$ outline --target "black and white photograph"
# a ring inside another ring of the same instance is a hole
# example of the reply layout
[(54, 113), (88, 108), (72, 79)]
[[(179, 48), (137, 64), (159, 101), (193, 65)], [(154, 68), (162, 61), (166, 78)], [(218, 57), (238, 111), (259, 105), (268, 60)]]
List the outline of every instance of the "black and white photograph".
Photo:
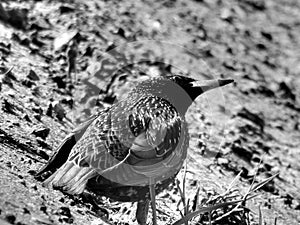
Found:
[(300, 0), (73, 0), (0, 0), (0, 225), (300, 225)]

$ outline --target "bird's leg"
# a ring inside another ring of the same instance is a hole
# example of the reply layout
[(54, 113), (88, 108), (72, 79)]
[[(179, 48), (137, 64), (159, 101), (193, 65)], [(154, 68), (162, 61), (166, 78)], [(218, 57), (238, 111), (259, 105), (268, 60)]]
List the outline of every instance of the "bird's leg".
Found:
[(151, 206), (152, 208), (152, 215), (153, 225), (157, 225), (156, 207), (156, 202), (155, 197), (156, 199), (155, 188), (155, 183), (153, 179), (154, 178), (150, 178), (150, 182), (149, 186), (150, 190)]
[(75, 83), (77, 82), (76, 71), (76, 59), (78, 51), (78, 44), (77, 40), (72, 40), (69, 45), (67, 51), (68, 70), (68, 77), (73, 84), (71, 75), (72, 71), (73, 71), (75, 75)]
[(145, 199), (145, 200), (138, 201), (137, 203), (136, 218), (139, 225), (146, 225), (148, 213), (149, 208), (149, 204), (150, 200), (149, 199)]
[(103, 210), (104, 208), (99, 206), (99, 204), (96, 199), (95, 196), (94, 196), (90, 193), (86, 191), (85, 191), (80, 195), (83, 201), (83, 202), (88, 203), (92, 206), (92, 210), (96, 211), (97, 212), (99, 210), (106, 211), (108, 210)]

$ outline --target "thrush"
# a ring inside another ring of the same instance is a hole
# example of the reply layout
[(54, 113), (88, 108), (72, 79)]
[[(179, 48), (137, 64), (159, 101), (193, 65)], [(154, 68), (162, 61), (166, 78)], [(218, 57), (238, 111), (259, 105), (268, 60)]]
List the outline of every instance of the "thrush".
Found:
[(149, 205), (151, 200), (153, 224), (157, 224), (155, 196), (172, 182), (181, 168), (186, 157), (189, 141), (188, 130), (185, 115), (188, 108), (199, 95), (209, 90), (232, 83), (233, 79), (223, 79), (203, 81), (198, 81), (192, 78), (179, 75), (152, 78), (141, 82), (128, 93), (127, 97), (115, 103), (111, 107), (104, 109), (76, 129), (66, 137), (48, 162), (35, 176), (44, 179), (45, 186), (58, 187), (70, 194), (80, 194), (84, 191), (88, 191), (98, 195), (106, 196), (118, 201), (126, 201), (137, 202), (136, 218), (139, 224), (146, 224)]

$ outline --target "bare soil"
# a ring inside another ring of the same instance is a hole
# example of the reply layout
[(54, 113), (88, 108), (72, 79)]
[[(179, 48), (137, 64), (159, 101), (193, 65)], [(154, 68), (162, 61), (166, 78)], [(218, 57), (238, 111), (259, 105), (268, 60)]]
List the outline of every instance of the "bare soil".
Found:
[[(242, 171), (237, 187), (239, 192), (245, 193), (251, 183), (258, 168), (257, 181), (262, 180), (278, 172), (278, 176), (260, 190), (257, 197), (246, 202), (246, 207), (251, 210), (249, 224), (258, 224), (260, 207), (264, 225), (283, 224), (293, 225), (300, 224), (300, 65), (300, 2), (296, 0), (213, 0), (105, 1), (89, 0), (85, 1), (33, 0), (7, 0), (0, 2), (0, 177), (0, 224), (105, 224), (105, 218), (113, 224), (135, 224), (135, 205), (131, 203), (121, 203), (102, 197), (98, 200), (100, 208), (96, 209), (80, 197), (69, 196), (57, 190), (44, 188), (40, 182), (34, 179), (33, 175), (51, 156), (62, 139), (78, 124), (100, 109), (123, 97), (136, 81), (159, 74), (183, 72), (200, 79), (211, 79), (219, 77), (235, 78), (236, 84), (206, 94), (198, 98), (190, 108), (186, 117), (189, 124), (190, 136), (190, 146), (187, 160), (186, 195), (192, 201), (199, 188), (199, 204), (211, 195), (224, 192), (236, 175)], [(158, 214), (159, 224), (171, 224), (181, 218), (178, 208), (182, 210), (179, 191), (175, 184), (158, 196)], [(190, 224), (201, 224), (197, 218)], [(178, 179), (182, 180), (183, 173), (179, 172)], [(78, 81), (75, 82), (74, 64)], [(67, 73), (71, 71), (71, 80)]]

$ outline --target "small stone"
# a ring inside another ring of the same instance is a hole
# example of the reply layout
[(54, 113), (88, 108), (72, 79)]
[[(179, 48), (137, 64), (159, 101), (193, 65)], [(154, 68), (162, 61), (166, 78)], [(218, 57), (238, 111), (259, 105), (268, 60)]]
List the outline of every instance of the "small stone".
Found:
[(24, 79), (21, 83), (23, 83), (21, 84), (29, 88), (30, 88), (34, 85), (36, 84), (32, 81), (28, 79)]
[(263, 116), (263, 115), (256, 113), (252, 112), (246, 108), (244, 107), (242, 107), (236, 114), (236, 116), (238, 116), (248, 120), (259, 126), (261, 131), (263, 132), (265, 124), (265, 122)]
[(62, 101), (62, 103), (68, 105), (72, 110), (74, 103), (74, 101), (72, 97), (67, 97), (63, 99), (62, 99), (61, 103)]
[(62, 207), (58, 210), (57, 214), (61, 216), (59, 219), (60, 222), (73, 223), (74, 219), (69, 208), (67, 207)]
[(234, 153), (238, 156), (246, 161), (250, 162), (253, 156), (253, 155), (252, 151), (245, 147), (244, 147), (240, 141), (241, 140), (237, 140), (232, 144), (231, 149), (233, 152)]
[(37, 174), (36, 173), (36, 171), (34, 170), (30, 170), (29, 169), (28, 174), (33, 175)]
[(126, 39), (126, 35), (124, 29), (122, 28), (118, 28), (117, 30), (113, 31), (113, 35), (114, 34), (118, 35)]
[(36, 113), (32, 116), (36, 119), (36, 120), (41, 121), (41, 115)]
[(229, 160), (225, 158), (219, 157), (217, 160), (219, 165), (228, 165), (229, 164)]
[(51, 128), (37, 128), (33, 130), (32, 134), (34, 134), (34, 135), (42, 138), (43, 139), (47, 139), (45, 138), (49, 135), (50, 129)]
[(61, 216), (62, 215), (69, 217), (72, 216), (69, 208), (67, 207), (61, 207), (58, 212)]
[(46, 115), (50, 117), (52, 117), (52, 115), (53, 107), (51, 101), (48, 105), (46, 112)]
[(14, 105), (12, 104), (8, 101), (6, 100), (8, 99), (4, 99), (2, 103), (2, 107), (3, 111), (11, 114), (15, 114), (14, 108), (15, 109)]
[(47, 207), (44, 205), (43, 204), (40, 208), (40, 210), (46, 214), (47, 216)]
[(54, 113), (55, 111), (56, 116), (60, 121), (65, 117), (66, 113), (64, 109), (58, 101), (56, 101), (52, 103), (53, 109)]
[(23, 208), (24, 215), (25, 214), (30, 214), (30, 212), (27, 208)]
[(288, 98), (292, 100), (293, 101), (297, 100), (296, 99), (296, 96), (292, 89), (288, 83), (283, 81), (283, 82), (280, 83), (278, 88), (278, 92), (279, 92), (282, 98)]
[(109, 41), (108, 46), (105, 51), (108, 52), (111, 50), (112, 50), (117, 47), (116, 46), (113, 42), (112, 42), (110, 42)]
[(268, 40), (271, 41), (273, 40), (273, 38), (271, 33), (265, 31), (261, 31), (261, 35)]
[(64, 4), (65, 5), (61, 5), (59, 8), (61, 14), (69, 13), (74, 11), (75, 9), (72, 5)]
[(27, 78), (31, 80), (36, 81), (40, 80), (40, 79), (36, 73), (32, 70), (30, 70), (28, 76), (27, 74)]
[(7, 85), (11, 87), (13, 87), (13, 84), (11, 78), (7, 75), (9, 74), (4, 74), (4, 76), (0, 77), (0, 82)]
[(50, 149), (51, 151), (51, 146), (48, 146), (50, 145), (43, 140), (38, 138), (36, 140), (40, 146), (44, 149)]
[(28, 122), (32, 122), (30, 118), (27, 114), (24, 114), (22, 118)]
[(32, 109), (31, 107), (32, 111), (38, 114), (42, 115), (43, 113), (43, 111), (41, 107), (32, 107)]
[(6, 215), (5, 219), (12, 224), (14, 224), (14, 223), (16, 219), (17, 218), (13, 215), (11, 214), (7, 214), (9, 215)]
[(66, 78), (65, 76), (55, 76), (53, 77), (52, 78), (53, 82), (54, 82), (56, 83), (58, 88), (60, 88), (65, 89), (66, 87), (65, 77)]
[(38, 150), (36, 153), (41, 157), (46, 160), (50, 159), (49, 158), (49, 155), (44, 151), (42, 150)]

